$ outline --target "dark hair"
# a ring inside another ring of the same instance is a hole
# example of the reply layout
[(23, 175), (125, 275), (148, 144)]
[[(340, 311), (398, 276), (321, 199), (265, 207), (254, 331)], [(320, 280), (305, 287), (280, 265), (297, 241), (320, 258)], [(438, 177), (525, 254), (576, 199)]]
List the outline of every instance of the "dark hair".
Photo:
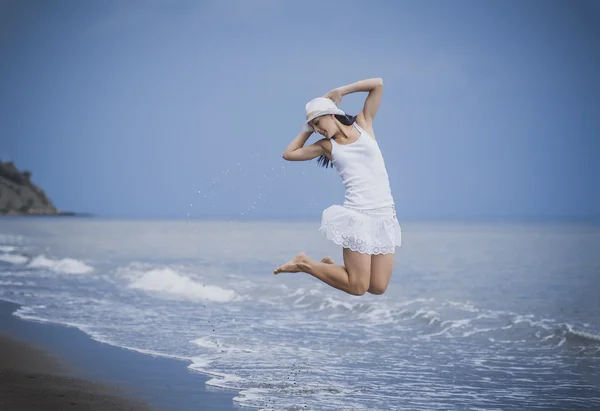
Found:
[[(344, 115), (340, 115), (336, 114), (335, 117), (338, 121), (347, 126), (354, 124), (356, 120), (356, 116), (353, 116), (348, 114)], [(332, 167), (333, 169), (333, 165), (328, 158), (324, 155), (323, 155), (317, 158), (317, 164), (325, 168)]]

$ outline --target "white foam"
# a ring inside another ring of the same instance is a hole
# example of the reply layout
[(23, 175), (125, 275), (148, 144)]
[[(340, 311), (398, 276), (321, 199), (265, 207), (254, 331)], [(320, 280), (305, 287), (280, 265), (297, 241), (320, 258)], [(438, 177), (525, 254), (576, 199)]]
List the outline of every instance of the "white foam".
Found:
[(246, 354), (255, 352), (253, 349), (247, 348), (234, 347), (224, 343), (220, 340), (215, 337), (211, 336), (205, 336), (192, 341), (195, 344), (201, 347), (219, 351), (221, 353), (246, 353)]
[(188, 368), (198, 371), (201, 371), (210, 365), (213, 361), (213, 360), (203, 357), (194, 357), (190, 359), (193, 363), (188, 366)]
[(549, 335), (543, 338), (542, 337), (542, 341), (546, 341), (556, 336), (554, 335), (556, 334), (549, 334)]
[(347, 309), (348, 311), (352, 311), (354, 307), (354, 305), (348, 302), (339, 300), (331, 297), (327, 297), (322, 301), (324, 302), (320, 305), (319, 310), (323, 310), (328, 308), (332, 308), (334, 309), (339, 307), (343, 307)]
[(26, 263), (29, 259), (25, 256), (16, 254), (0, 254), (0, 261), (2, 261), (14, 264), (22, 264)]
[(214, 377), (206, 381), (206, 385), (221, 388), (226, 388), (224, 389), (230, 388), (238, 384), (242, 379), (234, 375), (229, 374), (200, 371), (206, 374), (213, 376)]
[(476, 329), (471, 331), (467, 331), (463, 333), (463, 337), (467, 337), (477, 333), (481, 333), (488, 332), (496, 330), (492, 328), (484, 328), (482, 329)]
[(94, 340), (117, 347), (156, 357), (167, 358), (186, 361), (192, 361), (189, 357), (177, 355), (168, 354), (152, 350), (137, 348), (126, 345), (114, 343), (110, 340), (102, 338), (86, 331)]
[(436, 311), (430, 310), (424, 309), (426, 308), (420, 308), (411, 318), (413, 319), (417, 317), (421, 317), (427, 320), (429, 320), (429, 325), (437, 321), (439, 322), (440, 320), (439, 315)]
[(453, 320), (447, 320), (444, 321), (439, 324), (443, 327), (447, 324), (451, 324), (450, 328), (460, 328), (469, 326), (472, 320), (472, 319), (468, 318), (467, 319)]
[(259, 388), (251, 388), (240, 391), (239, 395), (233, 398), (233, 401), (240, 403), (244, 403), (259, 400), (263, 400), (264, 398), (268, 398), (269, 392), (268, 390)]
[(395, 319), (391, 310), (387, 308), (375, 308), (358, 316), (358, 318), (364, 319), (369, 321), (364, 325), (371, 324), (380, 325), (389, 323), (393, 323)]
[(3, 252), (8, 253), (16, 250), (16, 247), (12, 246), (0, 245), (0, 252)]
[(448, 331), (454, 327), (450, 326), (449, 326), (436, 333), (426, 334), (428, 335), (424, 335), (420, 338), (428, 339), (429, 337), (438, 336), (439, 336), (446, 333)]
[(85, 274), (93, 271), (93, 268), (82, 261), (74, 259), (68, 258), (57, 260), (49, 259), (42, 255), (40, 255), (32, 259), (30, 263), (27, 266), (31, 268), (46, 268), (56, 272), (68, 274)]
[(450, 301), (446, 302), (451, 306), (455, 307), (464, 311), (476, 313), (474, 312), (480, 312), (481, 310), (470, 303), (468, 302), (463, 303), (463, 302)]
[(192, 364), (188, 365), (188, 369), (202, 373), (213, 377), (206, 382), (205, 385), (222, 388), (231, 388), (234, 386), (239, 386), (243, 379), (235, 375), (227, 373), (218, 372), (205, 368), (212, 363), (212, 360), (201, 357), (191, 358)]
[(192, 341), (192, 342), (197, 345), (205, 348), (209, 348), (213, 349), (222, 347), (221, 346), (221, 345), (217, 339), (209, 337), (203, 337)]
[(136, 269), (137, 265), (132, 265), (131, 267), (122, 271), (133, 281), (128, 285), (132, 288), (156, 292), (178, 298), (182, 298), (196, 300), (208, 300), (218, 302), (227, 302), (235, 300), (238, 295), (232, 290), (210, 285), (206, 285), (187, 276), (183, 275), (168, 267), (142, 270)]
[(402, 307), (414, 304), (432, 302), (435, 300), (432, 298), (417, 298), (417, 299), (401, 301), (396, 304), (397, 307)]
[[(57, 324), (68, 327), (76, 328), (82, 331), (87, 334), (91, 335), (86, 325), (72, 322), (64, 321), (59, 321), (52, 319), (43, 318), (36, 315), (30, 315), (30, 313), (36, 313), (35, 307), (23, 306), (13, 313), (13, 314), (21, 319), (43, 323)], [(46, 307), (44, 306), (36, 306), (39, 307)]]
[(580, 337), (581, 337), (598, 342), (600, 342), (600, 335), (582, 331), (574, 330), (570, 324), (566, 324), (566, 326), (569, 332)]

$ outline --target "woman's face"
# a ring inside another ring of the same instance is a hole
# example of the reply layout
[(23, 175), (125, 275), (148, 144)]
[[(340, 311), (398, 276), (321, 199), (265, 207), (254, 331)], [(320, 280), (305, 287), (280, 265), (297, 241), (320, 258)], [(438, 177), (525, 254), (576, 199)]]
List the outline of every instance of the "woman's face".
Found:
[(309, 122), (309, 125), (312, 126), (314, 131), (322, 135), (327, 138), (332, 138), (337, 130), (337, 126), (334, 119), (334, 115), (330, 114), (331, 115), (326, 115), (318, 117)]

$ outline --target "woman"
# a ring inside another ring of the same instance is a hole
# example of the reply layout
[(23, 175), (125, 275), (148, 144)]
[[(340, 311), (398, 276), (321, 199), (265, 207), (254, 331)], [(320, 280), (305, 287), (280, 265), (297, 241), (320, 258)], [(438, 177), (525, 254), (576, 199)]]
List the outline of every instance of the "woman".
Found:
[[(395, 247), (401, 245), (401, 229), (396, 217), (395, 206), (382, 154), (376, 141), (373, 129), (373, 120), (379, 108), (383, 91), (383, 80), (378, 78), (364, 80), (334, 89), (324, 96), (311, 100), (306, 106), (306, 119), (301, 133), (295, 137), (283, 153), (283, 158), (289, 161), (306, 161), (319, 157), (318, 162), (325, 167), (333, 165), (346, 188), (344, 205), (333, 205), (323, 211), (320, 230), (328, 238), (343, 248), (344, 265), (336, 265), (330, 257), (325, 257), (319, 263), (301, 252), (289, 262), (275, 269), (273, 273), (290, 272), (305, 272), (338, 289), (353, 295), (362, 295), (366, 292), (383, 295), (389, 283), (394, 265)], [(368, 92), (363, 108), (356, 117), (346, 115), (338, 106), (343, 96), (355, 92)], [(325, 137), (312, 144), (303, 146), (314, 131)]]

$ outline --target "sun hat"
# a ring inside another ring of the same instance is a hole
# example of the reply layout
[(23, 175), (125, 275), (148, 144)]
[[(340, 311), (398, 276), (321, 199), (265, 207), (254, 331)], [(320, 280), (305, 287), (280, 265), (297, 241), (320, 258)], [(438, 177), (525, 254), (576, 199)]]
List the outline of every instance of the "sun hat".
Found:
[(303, 131), (313, 131), (313, 129), (308, 123), (317, 117), (329, 114), (345, 115), (345, 112), (337, 107), (334, 102), (330, 99), (325, 97), (317, 97), (307, 103), (305, 107), (306, 115), (306, 120), (302, 127)]

